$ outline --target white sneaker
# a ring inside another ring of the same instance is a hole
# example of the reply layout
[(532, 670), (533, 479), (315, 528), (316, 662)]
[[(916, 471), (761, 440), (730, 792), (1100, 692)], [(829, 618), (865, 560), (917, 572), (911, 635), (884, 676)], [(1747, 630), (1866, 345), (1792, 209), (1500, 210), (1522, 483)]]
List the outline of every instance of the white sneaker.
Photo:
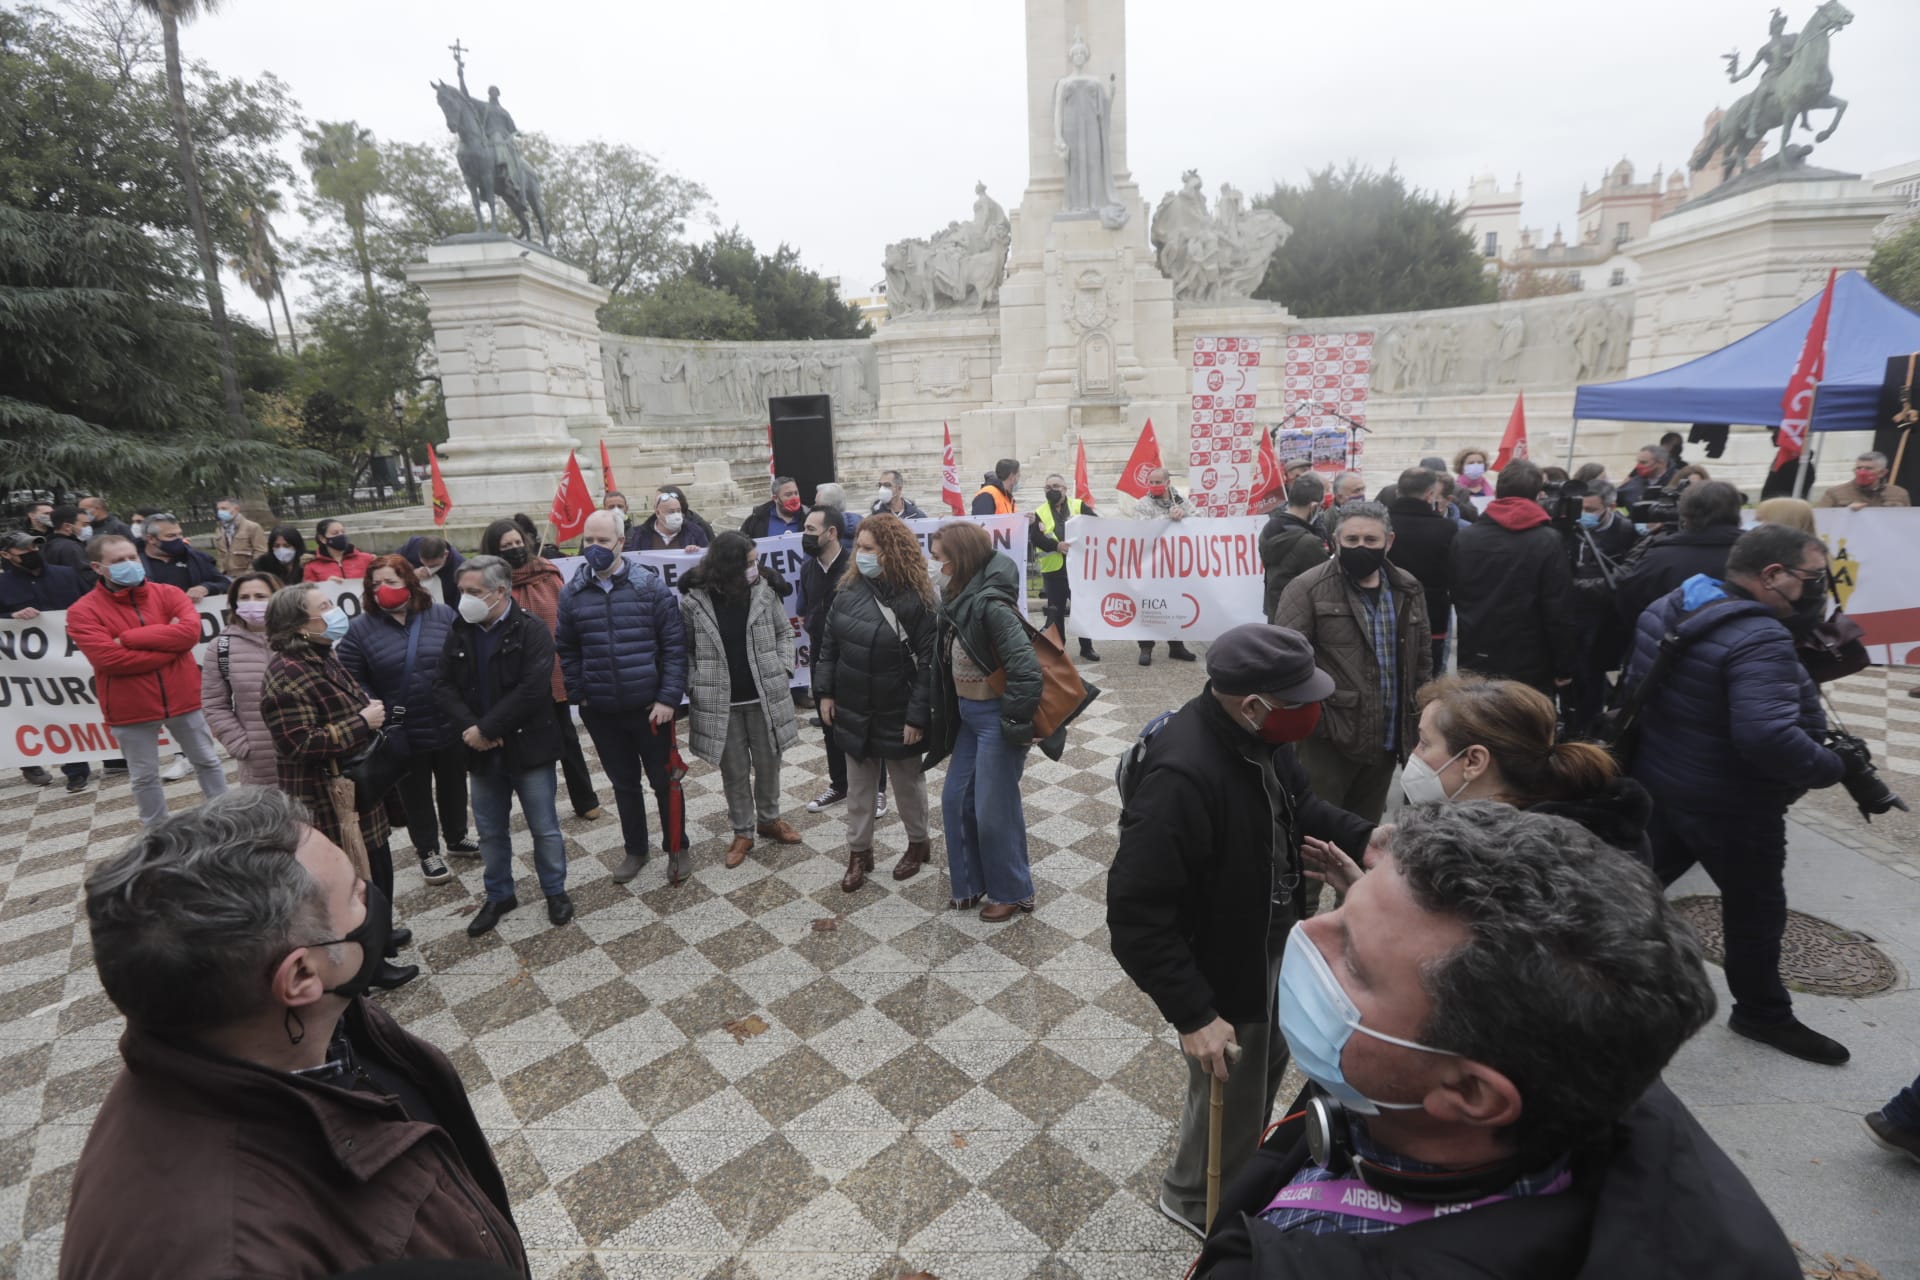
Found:
[(183, 780), (194, 775), (194, 769), (190, 761), (183, 755), (177, 755), (171, 764), (162, 770), (160, 776), (163, 781), (174, 781)]
[(1186, 1217), (1170, 1204), (1163, 1189), (1158, 1200), (1158, 1207), (1164, 1216), (1202, 1241), (1206, 1240), (1206, 1233), (1203, 1228)]
[(876, 818), (880, 818), (885, 817), (888, 811), (888, 800), (885, 792), (878, 792), (876, 800), (875, 814)]

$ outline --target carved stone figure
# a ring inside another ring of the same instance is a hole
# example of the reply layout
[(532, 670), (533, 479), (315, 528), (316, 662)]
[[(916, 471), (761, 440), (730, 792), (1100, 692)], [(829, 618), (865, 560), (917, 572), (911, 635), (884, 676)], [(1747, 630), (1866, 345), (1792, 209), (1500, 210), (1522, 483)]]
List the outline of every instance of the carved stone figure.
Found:
[(457, 41), (450, 47), (455, 56), (458, 87), (432, 81), (448, 130), (458, 135), (457, 157), (473, 201), (477, 230), (499, 230), (496, 200), (504, 200), (519, 222), (520, 238), (531, 240), (530, 212), (539, 225), (542, 243), (551, 246), (540, 178), (525, 161), (517, 141), (518, 127), (501, 102), (498, 86), (490, 86), (484, 103), (469, 93), (464, 77), (464, 48)]
[(963, 309), (978, 312), (997, 302), (1011, 239), (1011, 224), (1003, 208), (987, 194), (983, 183), (977, 183), (972, 221), (964, 225), (956, 222), (930, 239), (914, 238), (888, 245), (883, 260), (890, 316), (895, 317), (942, 310)]
[(1084, 72), (1091, 52), (1078, 30), (1067, 55), (1071, 70), (1056, 83), (1054, 94), (1055, 153), (1066, 161), (1066, 177), (1062, 216), (1097, 214), (1105, 228), (1117, 229), (1125, 224), (1128, 215), (1114, 188), (1111, 150), (1112, 105), (1117, 88), (1117, 75), (1104, 82)]
[(1164, 196), (1151, 220), (1150, 235), (1160, 268), (1173, 284), (1176, 300), (1198, 302), (1234, 301), (1248, 299), (1263, 280), (1273, 256), (1289, 236), (1291, 229), (1281, 218), (1267, 210), (1247, 210), (1243, 195), (1230, 184), (1222, 184), (1217, 212), (1209, 215), (1198, 172), (1189, 170), (1183, 177), (1182, 190)]
[(636, 355), (632, 347), (622, 347), (616, 359), (616, 367), (618, 372), (621, 402), (628, 411), (637, 412), (642, 409), (643, 399), (640, 389)]
[(1803, 164), (1812, 146), (1791, 144), (1796, 121), (1803, 130), (1813, 129), (1807, 113), (1816, 108), (1835, 112), (1827, 126), (1814, 135), (1814, 143), (1825, 141), (1836, 129), (1849, 104), (1831, 94), (1830, 35), (1850, 24), (1854, 15), (1838, 0), (1827, 0), (1816, 8), (1801, 33), (1786, 33), (1787, 19), (1778, 8), (1773, 11), (1768, 40), (1742, 69), (1738, 50), (1725, 54), (1730, 82), (1738, 83), (1763, 64), (1766, 68), (1754, 89), (1734, 103), (1702, 141), (1690, 160), (1691, 171), (1702, 170), (1718, 156), (1726, 179), (1745, 171), (1749, 155), (1774, 127), (1781, 129), (1778, 153), (1761, 167), (1790, 167)]
[(1576, 307), (1567, 322), (1567, 345), (1574, 355), (1573, 380), (1579, 382), (1602, 374), (1607, 368), (1607, 350), (1610, 344), (1610, 320), (1606, 303), (1593, 302)]

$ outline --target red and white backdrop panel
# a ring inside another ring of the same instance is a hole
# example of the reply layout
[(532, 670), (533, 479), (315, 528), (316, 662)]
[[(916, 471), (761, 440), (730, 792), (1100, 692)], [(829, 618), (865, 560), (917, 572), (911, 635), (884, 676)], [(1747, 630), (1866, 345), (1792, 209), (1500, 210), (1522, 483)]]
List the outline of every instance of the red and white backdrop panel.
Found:
[(1364, 435), (1353, 435), (1349, 452), (1350, 430), (1346, 419), (1365, 427), (1375, 333), (1368, 331), (1292, 335), (1287, 338), (1282, 381), (1284, 414), (1295, 415), (1275, 443), (1283, 465), (1302, 460), (1310, 461), (1316, 470), (1340, 471), (1350, 464), (1358, 470), (1364, 446)]
[(1256, 416), (1257, 387), (1263, 347), (1257, 336), (1196, 336), (1191, 354), (1189, 498), (1199, 514), (1211, 516), (1243, 515), (1258, 468), (1256, 458), (1260, 426)]

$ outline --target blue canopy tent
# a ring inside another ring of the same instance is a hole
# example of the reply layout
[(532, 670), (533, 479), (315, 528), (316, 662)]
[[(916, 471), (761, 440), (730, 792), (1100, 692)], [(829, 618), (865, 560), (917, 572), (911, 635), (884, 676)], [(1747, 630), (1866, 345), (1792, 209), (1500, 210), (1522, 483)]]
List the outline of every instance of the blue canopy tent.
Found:
[[(1795, 369), (1819, 301), (1818, 292), (1784, 316), (1724, 348), (1675, 367), (1641, 377), (1578, 387), (1574, 409), (1575, 421), (1589, 419), (1778, 426), (1785, 389)], [(1858, 271), (1838, 275), (1829, 320), (1825, 375), (1818, 388), (1811, 431), (1874, 430), (1888, 358), (1920, 350), (1920, 317), (1878, 292)]]

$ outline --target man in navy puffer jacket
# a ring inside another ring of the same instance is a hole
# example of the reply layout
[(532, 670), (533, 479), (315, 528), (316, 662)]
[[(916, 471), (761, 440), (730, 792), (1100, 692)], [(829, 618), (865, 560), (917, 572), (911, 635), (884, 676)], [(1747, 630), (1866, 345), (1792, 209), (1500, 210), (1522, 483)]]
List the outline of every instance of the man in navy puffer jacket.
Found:
[(636, 878), (650, 850), (642, 772), (658, 795), (665, 795), (672, 719), (686, 689), (688, 662), (680, 605), (655, 571), (626, 561), (619, 553), (623, 539), (615, 514), (603, 511), (589, 516), (582, 535), (582, 553), (588, 563), (579, 570), (560, 595), (555, 641), (568, 698), (577, 705), (614, 790), (626, 856), (611, 878), (622, 884)]
[(1810, 1061), (1836, 1066), (1850, 1057), (1845, 1047), (1797, 1021), (1777, 970), (1787, 910), (1784, 880), (1786, 809), (1809, 788), (1830, 786), (1843, 777), (1843, 759), (1820, 742), (1826, 728), (1816, 686), (1796, 656), (1794, 633), (1820, 621), (1827, 592), (1827, 554), (1819, 537), (1770, 523), (1743, 534), (1729, 552), (1725, 582), (1697, 574), (1641, 613), (1627, 680), (1634, 686), (1647, 674), (1670, 630), (1688, 644), (1642, 712), (1638, 750), (1632, 772), (1656, 801), (1649, 831), (1658, 876), (1669, 884), (1697, 861), (1722, 891), (1727, 980), (1735, 1001), (1729, 1024), (1733, 1031)]

